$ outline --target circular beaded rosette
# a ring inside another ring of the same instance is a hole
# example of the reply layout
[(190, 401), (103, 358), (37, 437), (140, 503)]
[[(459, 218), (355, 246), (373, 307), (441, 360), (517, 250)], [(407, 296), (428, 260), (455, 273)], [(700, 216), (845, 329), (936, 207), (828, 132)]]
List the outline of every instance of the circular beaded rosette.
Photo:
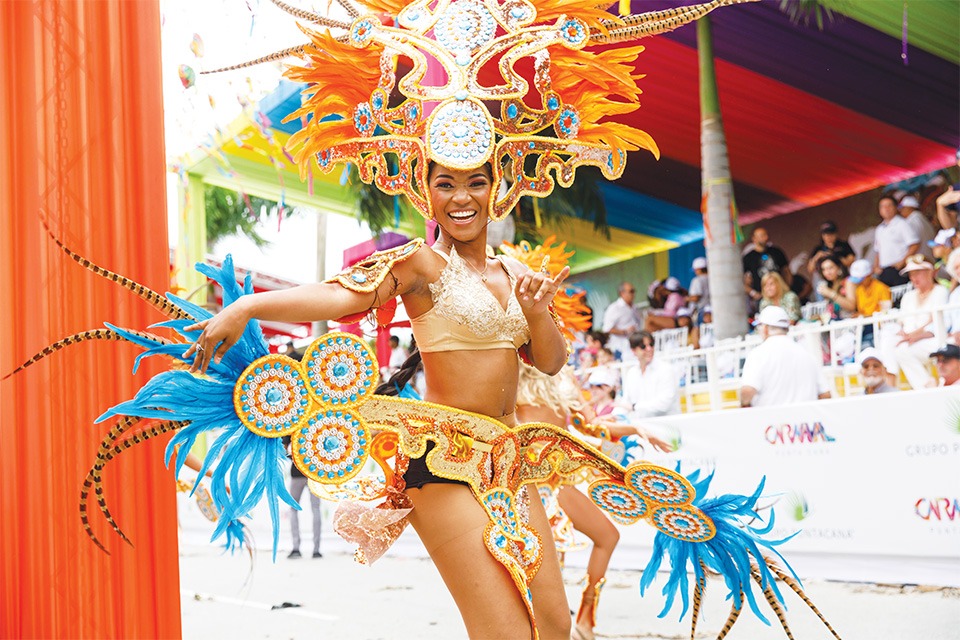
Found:
[(279, 437), (288, 435), (304, 422), (310, 403), (308, 391), (299, 363), (287, 357), (279, 355), (270, 355), (259, 359), (250, 365), (240, 376), (234, 390), (234, 403), (237, 414), (241, 421), (250, 431), (265, 437)]
[(239, 378), (234, 391), (235, 410), (242, 423), (257, 435), (274, 438), (291, 435), (291, 455), (296, 465), (308, 478), (322, 483), (341, 484), (359, 473), (370, 454), (371, 431), (353, 410), (373, 395), (379, 375), (376, 359), (363, 341), (347, 333), (329, 333), (309, 345), (302, 363), (280, 355), (268, 355), (253, 362)]
[(428, 153), (431, 159), (453, 169), (471, 169), (481, 166), (489, 160), (493, 152), (493, 122), (491, 116), (482, 103), (474, 99), (446, 100), (434, 110), (430, 117), (427, 128)]
[(486, 43), (494, 37), (496, 29), (496, 22), (494, 17), (486, 7), (476, 2), (462, 0), (447, 7), (434, 27), (434, 31), (437, 41), (450, 51), (471, 51)]
[(702, 542), (713, 538), (716, 533), (716, 528), (711, 519), (697, 508), (689, 505), (681, 506), (666, 506), (657, 508), (653, 511), (651, 519), (658, 530), (672, 537), (688, 542)]
[(370, 433), (366, 426), (355, 416), (349, 412), (330, 409), (310, 418), (306, 425), (293, 434), (291, 445), (291, 452), (295, 464), (307, 477), (316, 479), (321, 482), (338, 483), (346, 482), (360, 471), (369, 454)]
[(308, 387), (322, 405), (335, 407), (340, 406), (346, 407), (364, 402), (375, 391), (378, 374), (377, 365), (374, 357), (364, 342), (349, 334), (341, 333), (329, 333), (312, 343), (307, 350), (303, 360), (303, 367), (306, 374)]
[(591, 484), (588, 490), (591, 499), (611, 516), (617, 522), (623, 524), (630, 524), (645, 516), (648, 508), (644, 500), (631, 488), (619, 483), (607, 480), (600, 480)]
[(689, 504), (695, 496), (695, 492), (689, 481), (681, 475), (668, 469), (652, 465), (637, 465), (629, 467), (623, 481), (636, 490), (649, 502), (671, 505)]

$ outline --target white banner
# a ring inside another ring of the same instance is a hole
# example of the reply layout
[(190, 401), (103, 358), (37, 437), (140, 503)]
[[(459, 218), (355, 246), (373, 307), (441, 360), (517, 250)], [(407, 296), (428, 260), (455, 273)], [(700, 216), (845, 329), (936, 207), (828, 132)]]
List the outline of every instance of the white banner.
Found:
[[(804, 562), (807, 577), (877, 580), (896, 578), (901, 582), (960, 585), (960, 393), (951, 388), (822, 401), (788, 406), (734, 410), (650, 420), (645, 425), (679, 445), (675, 453), (650, 455), (651, 461), (673, 468), (679, 460), (683, 474), (697, 468), (716, 472), (708, 496), (730, 493), (750, 494), (763, 476), (767, 477), (761, 505), (771, 505), (776, 517), (773, 533), (777, 538), (800, 532), (780, 548), (787, 557), (817, 556), (821, 562)], [(649, 527), (634, 526), (622, 529), (623, 544), (648, 548), (653, 540)]]

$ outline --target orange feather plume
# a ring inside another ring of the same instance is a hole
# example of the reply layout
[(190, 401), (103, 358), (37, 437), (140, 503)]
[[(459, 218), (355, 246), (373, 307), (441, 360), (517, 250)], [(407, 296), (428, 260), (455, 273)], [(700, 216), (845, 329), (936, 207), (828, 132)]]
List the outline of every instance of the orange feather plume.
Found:
[[(308, 62), (305, 66), (290, 66), (284, 75), (291, 80), (305, 83), (309, 86), (304, 92), (305, 98), (301, 107), (285, 118), (285, 122), (310, 115), (310, 122), (291, 137), (288, 143), (303, 174), (310, 159), (319, 151), (358, 136), (353, 123), (354, 110), (359, 103), (366, 102), (380, 82), (380, 57), (384, 47), (374, 43), (361, 49), (336, 41), (329, 31), (315, 31), (299, 26), (312, 40), (303, 50)], [(342, 116), (343, 120), (320, 122), (323, 118), (334, 114)]]
[(537, 23), (544, 23), (559, 19), (563, 14), (568, 17), (580, 19), (592, 29), (605, 33), (607, 29), (600, 21), (605, 20), (618, 20), (617, 16), (608, 12), (607, 8), (613, 4), (612, 2), (599, 2), (595, 0), (530, 0), (537, 12)]
[[(532, 247), (526, 240), (517, 245), (504, 242), (499, 248), (504, 254), (517, 260), (535, 271), (539, 271), (546, 260), (546, 269), (550, 277), (556, 277), (567, 264), (568, 260), (574, 255), (573, 251), (566, 251), (566, 242), (555, 244), (557, 236), (548, 236), (540, 246)], [(576, 332), (590, 330), (592, 323), (592, 314), (585, 302), (586, 293), (562, 285), (554, 298), (553, 303), (554, 310), (560, 321), (560, 329), (566, 339), (570, 342), (574, 341)]]

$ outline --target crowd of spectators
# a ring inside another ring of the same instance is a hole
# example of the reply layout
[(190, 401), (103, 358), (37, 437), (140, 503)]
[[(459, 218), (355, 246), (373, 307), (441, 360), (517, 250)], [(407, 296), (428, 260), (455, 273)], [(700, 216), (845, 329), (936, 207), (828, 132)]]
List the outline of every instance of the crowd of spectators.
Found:
[[(844, 361), (856, 364), (864, 394), (889, 393), (903, 386), (921, 388), (958, 382), (960, 373), (960, 309), (944, 313), (949, 338), (946, 347), (935, 337), (932, 313), (921, 313), (950, 303), (960, 307), (960, 235), (956, 226), (960, 184), (938, 197), (935, 223), (924, 214), (917, 197), (909, 194), (898, 200), (886, 193), (876, 202), (879, 219), (868, 260), (858, 255), (834, 221), (824, 221), (819, 227), (819, 239), (813, 248), (790, 259), (786, 252), (774, 243), (765, 227), (755, 227), (741, 254), (746, 308), (762, 341), (742, 361), (740, 400), (745, 407), (811, 400), (827, 396), (822, 365), (829, 362), (825, 352), (823, 363), (787, 335), (791, 326), (805, 320), (827, 323), (858, 317), (871, 317), (897, 306), (904, 312), (895, 323), (882, 322), (877, 336), (872, 323), (865, 324), (856, 350)], [(635, 302), (639, 283), (621, 282), (616, 300), (602, 314), (601, 330), (582, 337), (575, 362), (583, 389), (605, 407), (615, 407), (636, 419), (679, 412), (682, 375), (672, 366), (670, 358), (657, 357), (658, 332), (684, 328), (682, 347), (701, 348), (713, 346), (711, 298), (707, 259), (698, 256), (691, 264), (692, 277), (686, 289), (676, 275), (651, 282), (646, 289), (649, 306), (642, 310)], [(804, 304), (818, 301), (816, 317), (805, 317)]]

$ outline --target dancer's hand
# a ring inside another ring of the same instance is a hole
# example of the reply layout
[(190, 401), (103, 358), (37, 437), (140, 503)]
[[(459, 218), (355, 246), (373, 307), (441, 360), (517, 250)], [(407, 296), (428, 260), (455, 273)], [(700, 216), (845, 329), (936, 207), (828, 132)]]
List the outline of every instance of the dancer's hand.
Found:
[(666, 453), (671, 453), (674, 449), (672, 444), (653, 435), (645, 430), (637, 428), (638, 435), (649, 443), (655, 450)]
[(547, 273), (530, 271), (523, 274), (516, 282), (515, 291), (516, 297), (524, 314), (529, 315), (546, 312), (560, 286), (569, 274), (569, 267), (565, 267), (556, 277), (552, 278)]
[(186, 331), (202, 330), (200, 336), (183, 355), (186, 360), (192, 355), (194, 359), (189, 371), (205, 373), (211, 362), (219, 363), (224, 355), (241, 337), (250, 319), (250, 315), (241, 299), (228, 306), (213, 317), (186, 327)]

